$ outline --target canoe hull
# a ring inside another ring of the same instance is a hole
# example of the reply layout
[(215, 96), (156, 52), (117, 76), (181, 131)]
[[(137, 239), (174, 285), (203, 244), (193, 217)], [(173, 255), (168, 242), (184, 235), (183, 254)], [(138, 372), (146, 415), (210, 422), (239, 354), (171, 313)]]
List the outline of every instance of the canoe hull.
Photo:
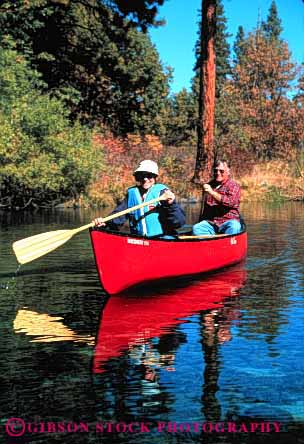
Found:
[(211, 238), (182, 240), (170, 240), (163, 239), (151, 240), (124, 234), (115, 234), (91, 228), (90, 233), (98, 273), (101, 283), (107, 293), (112, 294), (118, 293), (136, 285), (161, 279), (190, 275), (216, 270), (239, 262), (246, 257), (247, 249), (247, 233), (243, 232), (237, 235)]

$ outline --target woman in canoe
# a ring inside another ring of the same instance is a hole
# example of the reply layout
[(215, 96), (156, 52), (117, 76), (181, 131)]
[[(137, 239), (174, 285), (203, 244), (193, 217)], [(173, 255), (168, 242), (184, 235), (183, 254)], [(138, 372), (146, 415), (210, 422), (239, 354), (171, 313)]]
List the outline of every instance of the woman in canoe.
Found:
[[(168, 189), (165, 185), (156, 182), (159, 172), (157, 163), (151, 160), (143, 160), (136, 169), (133, 174), (137, 184), (129, 188), (124, 199), (115, 209), (111, 214), (117, 213), (129, 208), (159, 197), (163, 195), (165, 199), (155, 204), (146, 206), (131, 213), (112, 220), (106, 225), (111, 229), (117, 230), (129, 219), (130, 229), (132, 234), (141, 235), (150, 237), (155, 236), (169, 236), (177, 234), (176, 230), (185, 224), (185, 215), (182, 209), (176, 202), (174, 193)], [(102, 218), (96, 218), (94, 222), (96, 226), (106, 226)]]

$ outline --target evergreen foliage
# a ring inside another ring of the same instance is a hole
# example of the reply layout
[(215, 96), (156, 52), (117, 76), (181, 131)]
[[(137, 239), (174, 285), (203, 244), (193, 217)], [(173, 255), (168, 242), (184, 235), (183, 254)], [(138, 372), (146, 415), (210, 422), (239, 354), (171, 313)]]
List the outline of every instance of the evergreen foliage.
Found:
[[(228, 40), (231, 35), (228, 33), (227, 26), (227, 21), (222, 0), (217, 0), (216, 13), (216, 30), (215, 41), (216, 63), (216, 96), (219, 97), (223, 86), (228, 75), (230, 74), (231, 70), (229, 58), (230, 58), (230, 48)], [(198, 38), (195, 47), (196, 61), (194, 69), (195, 73), (193, 81), (193, 91), (196, 97), (198, 97), (199, 91), (199, 78), (200, 56), (200, 47), (201, 23), (199, 23)]]
[(278, 12), (275, 0), (272, 0), (269, 10), (266, 22), (262, 22), (261, 27), (262, 32), (265, 37), (273, 41), (279, 41), (280, 39), (280, 35), (283, 30), (282, 26), (282, 22), (278, 15)]
[(163, 109), (163, 98), (167, 96), (169, 88), (170, 70), (162, 66), (159, 56), (148, 35), (137, 29), (139, 27), (146, 29), (148, 25), (156, 23), (157, 5), (163, 4), (163, 0), (119, 1), (45, 0), (17, 0), (13, 6), (2, 7), (0, 13), (1, 35), (9, 35), (13, 37), (19, 50), (27, 54), (33, 66), (38, 69), (52, 94), (65, 99), (74, 117), (79, 118), (84, 122), (91, 125), (99, 124), (108, 126), (117, 134), (125, 134), (129, 132), (147, 132), (161, 134), (162, 125), (158, 118)]
[(84, 128), (77, 122), (71, 125), (68, 118), (68, 112), (61, 101), (40, 91), (44, 85), (38, 72), (30, 68), (24, 57), (12, 49), (0, 48), (0, 164), (0, 206), (7, 208), (19, 208), (47, 206), (62, 202), (67, 199), (77, 198), (95, 176), (94, 172), (100, 161), (100, 154), (94, 152), (92, 144), (92, 135), (90, 131)]
[(278, 42), (267, 38), (261, 34), (259, 29), (248, 35), (240, 63), (235, 66), (232, 79), (227, 83), (224, 94), (219, 103), (224, 119), (222, 126), (222, 131), (218, 133), (217, 144), (219, 152), (243, 158), (247, 157), (247, 161), (266, 161), (274, 159), (294, 159), (304, 137), (303, 114), (301, 107), (290, 98), (294, 95), (294, 87), (298, 74), (297, 66), (292, 62), (288, 46), (284, 41)]
[[(167, 134), (164, 139), (165, 143), (176, 143), (180, 144), (188, 142), (194, 143), (198, 119), (198, 111), (200, 72), (200, 46), (201, 24), (199, 22), (198, 38), (195, 45), (196, 62), (194, 68), (195, 73), (192, 81), (191, 92), (183, 91), (173, 96), (168, 104), (173, 108), (169, 112), (170, 117), (166, 126), (167, 130)], [(227, 39), (231, 36), (227, 30), (227, 19), (226, 19), (222, 0), (217, 0), (217, 12), (216, 16), (217, 26), (215, 41), (216, 63), (216, 97), (219, 98), (226, 81), (231, 72), (230, 61), (230, 47)], [(187, 103), (187, 110), (185, 113), (185, 103)]]
[(165, 144), (177, 146), (186, 143), (194, 143), (196, 131), (196, 125), (197, 115), (194, 111), (196, 108), (196, 102), (192, 93), (183, 88), (180, 92), (172, 95), (168, 100), (167, 104), (166, 127)]
[[(157, 51), (145, 30), (150, 26), (157, 25), (157, 10), (164, 0), (17, 0), (0, 2), (0, 32), (3, 43), (9, 35), (15, 45), (0, 48), (0, 205), (9, 208), (51, 205), (79, 196), (96, 176), (96, 169), (110, 174), (100, 174), (98, 180), (106, 182), (105, 191), (116, 196), (113, 190), (113, 174), (118, 174), (120, 187), (125, 188), (134, 160), (150, 152), (155, 158), (161, 154), (159, 136), (163, 142), (174, 146), (169, 153), (183, 151), (175, 146), (194, 145), (198, 116), (199, 74), (199, 47), (197, 42), (196, 49), (197, 60), (191, 91), (183, 90), (168, 97), (171, 70), (162, 65)], [(234, 64), (230, 66), (227, 25), (222, 2), (218, 0), (216, 46), (217, 65), (216, 80), (216, 152), (227, 156), (245, 168), (250, 163), (281, 159), (285, 162), (296, 157), (300, 149), (303, 153), (304, 127), (304, 71), (292, 61), (288, 46), (281, 38), (282, 26), (274, 0), (271, 4), (267, 18), (257, 30), (245, 34), (243, 27), (239, 26), (234, 45)], [(168, 156), (168, 172), (176, 168)], [(108, 134), (107, 129), (111, 130), (113, 139), (102, 137)], [(127, 148), (121, 150), (118, 140)]]
[(233, 48), (234, 52), (234, 63), (237, 64), (242, 62), (242, 57), (245, 51), (245, 47), (244, 46), (246, 42), (245, 38), (245, 34), (243, 26), (239, 26), (238, 29), (235, 40)]
[(218, 0), (217, 3), (216, 32), (215, 41), (216, 63), (216, 96), (219, 97), (221, 93), (223, 87), (227, 78), (231, 72), (230, 59), (230, 46), (228, 40), (232, 35), (228, 33), (227, 26), (227, 21), (222, 0)]

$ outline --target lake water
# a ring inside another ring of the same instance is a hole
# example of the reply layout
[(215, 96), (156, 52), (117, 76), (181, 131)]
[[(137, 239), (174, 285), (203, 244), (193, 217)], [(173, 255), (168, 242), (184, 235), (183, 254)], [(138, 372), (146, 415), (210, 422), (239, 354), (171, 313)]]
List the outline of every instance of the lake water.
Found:
[[(12, 241), (43, 232), (84, 225), (97, 215), (94, 211), (62, 211), (39, 214), (1, 214), (0, 288), (1, 338), (0, 443), (126, 443), (130, 444), (217, 443), (304, 443), (304, 379), (303, 338), (304, 254), (304, 203), (286, 203), (279, 205), (247, 205), (242, 208), (249, 234), (248, 257), (244, 264), (201, 278), (128, 294), (107, 297), (100, 286), (94, 262), (88, 232), (81, 233), (52, 253), (21, 267), (16, 276), (17, 263), (11, 248)], [(187, 208), (188, 220), (195, 220), (198, 209), (194, 206)]]

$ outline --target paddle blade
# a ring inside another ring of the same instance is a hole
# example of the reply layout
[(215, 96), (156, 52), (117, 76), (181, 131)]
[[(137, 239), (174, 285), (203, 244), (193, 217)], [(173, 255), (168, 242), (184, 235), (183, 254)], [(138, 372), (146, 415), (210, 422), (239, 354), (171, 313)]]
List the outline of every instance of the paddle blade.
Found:
[(24, 264), (32, 261), (40, 257), (45, 255), (59, 247), (69, 240), (72, 236), (78, 232), (78, 230), (72, 230), (59, 230), (40, 234), (36, 235), (17, 241), (13, 243), (13, 249), (17, 259), (20, 264)]

